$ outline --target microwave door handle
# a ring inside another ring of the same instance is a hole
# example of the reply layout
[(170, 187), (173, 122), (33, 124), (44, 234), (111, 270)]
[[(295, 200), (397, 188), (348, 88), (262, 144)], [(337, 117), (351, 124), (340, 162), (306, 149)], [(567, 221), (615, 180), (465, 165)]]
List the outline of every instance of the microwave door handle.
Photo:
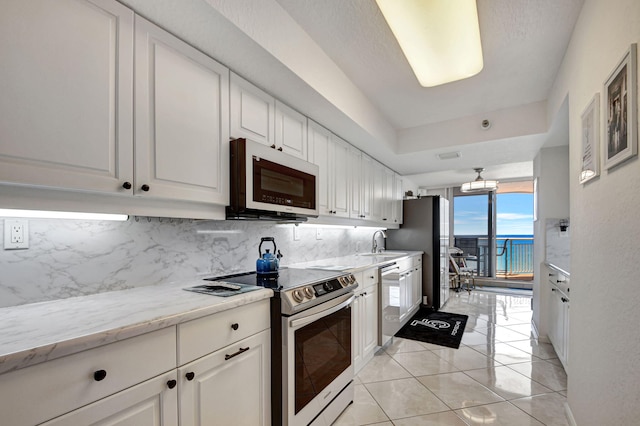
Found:
[(290, 327), (296, 329), (302, 327), (315, 321), (320, 318), (327, 316), (340, 310), (350, 305), (354, 301), (355, 297), (353, 294), (348, 299), (328, 309), (315, 313), (310, 314), (306, 316), (296, 319), (290, 321)]

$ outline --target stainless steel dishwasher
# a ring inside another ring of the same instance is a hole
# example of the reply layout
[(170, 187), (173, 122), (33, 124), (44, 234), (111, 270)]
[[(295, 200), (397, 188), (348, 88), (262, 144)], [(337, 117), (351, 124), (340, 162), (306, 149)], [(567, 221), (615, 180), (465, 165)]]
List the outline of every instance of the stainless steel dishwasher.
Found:
[(392, 263), (379, 268), (380, 278), (380, 304), (379, 327), (379, 345), (383, 347), (388, 344), (391, 339), (400, 328), (400, 268), (396, 263)]

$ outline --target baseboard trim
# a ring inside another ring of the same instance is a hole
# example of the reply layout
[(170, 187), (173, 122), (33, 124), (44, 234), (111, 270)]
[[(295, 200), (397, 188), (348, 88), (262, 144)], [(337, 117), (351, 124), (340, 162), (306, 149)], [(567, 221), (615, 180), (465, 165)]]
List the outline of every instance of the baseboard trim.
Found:
[(577, 426), (577, 424), (570, 408), (567, 401), (564, 404), (565, 411), (565, 415), (570, 426)]
[(532, 327), (531, 328), (533, 337), (541, 342), (547, 343), (551, 343), (550, 342), (547, 336), (541, 336), (534, 320), (532, 318), (531, 323)]

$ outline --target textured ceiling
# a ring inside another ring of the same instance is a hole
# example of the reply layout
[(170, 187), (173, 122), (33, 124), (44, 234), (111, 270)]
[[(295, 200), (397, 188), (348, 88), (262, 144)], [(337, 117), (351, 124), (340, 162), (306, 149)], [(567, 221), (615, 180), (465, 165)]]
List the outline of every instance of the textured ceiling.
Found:
[[(455, 140), (447, 141), (451, 149), (462, 151), (462, 157), (445, 164), (436, 159), (436, 144), (429, 141), (435, 127), (446, 121), (456, 128), (468, 117), (478, 118), (499, 111), (505, 111), (546, 100), (562, 60), (581, 7), (584, 0), (477, 0), (484, 59), (484, 68), (477, 76), (432, 88), (423, 88), (418, 83), (374, 0), (276, 0), (343, 71), (401, 135), (407, 128), (421, 136), (422, 145), (410, 147), (400, 136), (396, 152), (410, 152), (415, 155), (402, 161), (402, 154), (388, 162), (400, 172), (416, 174), (415, 163), (421, 163), (425, 173), (471, 167), (469, 161), (480, 166), (492, 164), (496, 166), (530, 161), (547, 138), (546, 132), (524, 132), (506, 146), (504, 141), (476, 140), (483, 146), (474, 147), (466, 141), (461, 145)], [(532, 169), (528, 166), (522, 175), (531, 174)], [(551, 124), (544, 121), (548, 131)]]

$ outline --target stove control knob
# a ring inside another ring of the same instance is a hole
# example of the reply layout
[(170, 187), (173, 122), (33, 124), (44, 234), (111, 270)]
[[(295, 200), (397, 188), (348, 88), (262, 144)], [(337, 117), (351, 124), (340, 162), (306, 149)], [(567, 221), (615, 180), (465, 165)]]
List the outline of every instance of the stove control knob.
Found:
[(337, 279), (341, 286), (344, 287), (348, 286), (348, 282), (344, 277), (340, 277)]
[(306, 298), (311, 299), (313, 298), (315, 294), (312, 288), (313, 287), (308, 286), (306, 287), (304, 287), (303, 291)]
[(304, 299), (303, 293), (302, 290), (298, 289), (292, 291), (292, 297), (296, 302), (301, 303)]
[(333, 289), (333, 288), (330, 282), (326, 282), (323, 284), (323, 288), (327, 291), (332, 291)]

